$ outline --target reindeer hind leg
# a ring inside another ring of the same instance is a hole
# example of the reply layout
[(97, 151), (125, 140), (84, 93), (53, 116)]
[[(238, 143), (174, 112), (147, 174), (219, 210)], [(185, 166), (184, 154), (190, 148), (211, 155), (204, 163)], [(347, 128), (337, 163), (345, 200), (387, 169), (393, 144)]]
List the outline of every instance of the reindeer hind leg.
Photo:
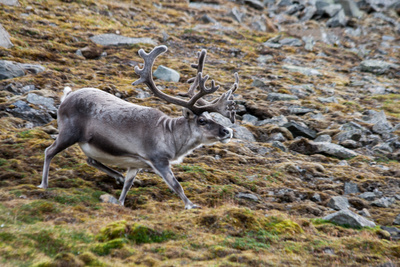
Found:
[(54, 156), (58, 154), (60, 152), (78, 142), (79, 137), (77, 137), (77, 135), (70, 131), (60, 131), (59, 135), (52, 145), (48, 147), (45, 151), (45, 156), (43, 170), (42, 181), (40, 185), (37, 187), (45, 189), (48, 187), (48, 176), (50, 165), (50, 163)]

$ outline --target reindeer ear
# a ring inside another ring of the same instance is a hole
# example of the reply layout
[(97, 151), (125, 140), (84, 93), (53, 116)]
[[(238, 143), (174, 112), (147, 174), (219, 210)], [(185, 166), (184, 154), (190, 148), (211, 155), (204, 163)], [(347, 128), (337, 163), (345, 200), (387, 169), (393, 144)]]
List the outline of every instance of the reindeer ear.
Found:
[(191, 120), (195, 118), (196, 115), (190, 110), (186, 108), (183, 108), (182, 110), (183, 116), (187, 119)]

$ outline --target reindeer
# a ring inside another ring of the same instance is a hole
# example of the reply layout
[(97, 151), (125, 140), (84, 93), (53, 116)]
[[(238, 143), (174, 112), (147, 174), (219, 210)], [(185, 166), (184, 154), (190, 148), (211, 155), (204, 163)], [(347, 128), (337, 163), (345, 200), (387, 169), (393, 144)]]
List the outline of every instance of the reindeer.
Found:
[[(183, 157), (202, 145), (209, 145), (217, 142), (228, 143), (233, 134), (232, 130), (219, 124), (212, 119), (210, 112), (217, 112), (228, 118), (234, 123), (236, 106), (233, 99), (233, 93), (238, 87), (239, 80), (237, 72), (234, 74), (235, 82), (230, 90), (224, 93), (218, 98), (210, 102), (201, 97), (214, 93), (219, 88), (212, 79), (210, 89), (205, 85), (209, 77), (202, 74), (206, 55), (206, 49), (198, 53), (198, 63), (190, 65), (197, 70), (197, 76), (189, 80), (192, 84), (187, 93), (180, 96), (191, 97), (188, 101), (180, 98), (168, 95), (159, 90), (153, 80), (152, 73), (153, 64), (156, 58), (167, 51), (167, 46), (157, 46), (148, 54), (141, 48), (138, 53), (144, 61), (144, 65), (142, 69), (136, 66), (134, 71), (141, 77), (131, 85), (144, 83), (157, 97), (166, 101), (183, 107), (183, 117), (171, 118), (157, 109), (142, 106), (130, 103), (103, 91), (93, 88), (84, 88), (71, 92), (70, 88), (65, 89), (61, 104), (58, 110), (58, 122), (59, 134), (54, 143), (45, 150), (45, 156), (42, 181), (38, 187), (45, 189), (48, 187), (48, 176), (50, 163), (54, 156), (77, 142), (87, 157), (87, 163), (116, 179), (117, 183), (123, 183), (123, 189), (118, 201), (123, 207), (127, 193), (131, 187), (139, 170), (151, 167), (184, 202), (186, 209), (199, 208), (187, 198), (181, 186), (172, 173), (170, 164), (182, 162)], [(120, 173), (106, 166), (111, 165), (127, 168), (125, 177)]]

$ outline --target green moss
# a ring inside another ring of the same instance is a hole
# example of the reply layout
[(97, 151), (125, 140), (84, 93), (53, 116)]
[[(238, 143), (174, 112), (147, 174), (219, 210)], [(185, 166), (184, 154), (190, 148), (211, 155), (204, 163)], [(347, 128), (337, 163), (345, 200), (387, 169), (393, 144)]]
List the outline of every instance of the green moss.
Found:
[(128, 229), (127, 223), (124, 219), (123, 221), (112, 222), (105, 227), (101, 229), (99, 234), (96, 238), (97, 240), (102, 241), (108, 241), (117, 238), (121, 238), (126, 236)]
[(126, 238), (133, 242), (137, 244), (150, 243), (158, 243), (166, 241), (172, 239), (176, 239), (176, 234), (171, 231), (157, 231), (149, 227), (138, 224), (129, 225), (126, 221), (118, 221), (109, 224), (105, 227), (101, 229), (100, 233), (97, 235), (96, 239), (100, 241), (108, 241), (112, 240), (116, 238)]
[(107, 265), (103, 263), (99, 260), (97, 256), (90, 252), (85, 252), (81, 254), (77, 257), (86, 265), (84, 266), (95, 266), (100, 267), (107, 266)]
[(230, 237), (225, 240), (223, 244), (224, 246), (228, 246), (236, 249), (243, 250), (252, 250), (259, 251), (262, 249), (267, 249), (271, 246), (270, 245), (266, 243), (258, 241), (255, 239), (251, 237)]
[(118, 238), (111, 240), (104, 243), (99, 243), (94, 246), (92, 250), (92, 251), (98, 255), (102, 256), (110, 254), (112, 250), (116, 249), (120, 249), (123, 248), (126, 243), (128, 243), (128, 240), (125, 238)]
[(176, 234), (171, 231), (157, 231), (148, 227), (142, 225), (136, 224), (134, 224), (131, 228), (128, 234), (128, 238), (133, 241), (137, 244), (150, 243), (158, 243), (177, 238)]
[(266, 218), (265, 229), (268, 231), (274, 234), (297, 234), (302, 233), (304, 232), (302, 228), (295, 222), (291, 220), (287, 219), (283, 219), (275, 216), (269, 216)]

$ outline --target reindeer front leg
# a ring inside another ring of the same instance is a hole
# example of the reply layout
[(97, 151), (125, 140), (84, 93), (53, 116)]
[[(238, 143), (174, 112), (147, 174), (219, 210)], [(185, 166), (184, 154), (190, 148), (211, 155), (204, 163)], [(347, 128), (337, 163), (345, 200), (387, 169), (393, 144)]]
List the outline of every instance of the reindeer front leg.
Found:
[(170, 168), (169, 162), (166, 160), (161, 161), (153, 162), (152, 166), (153, 168), (156, 172), (158, 174), (162, 177), (169, 187), (172, 190), (183, 200), (185, 205), (185, 209), (201, 208), (201, 207), (192, 203), (186, 196), (181, 185), (179, 183), (172, 172)]

